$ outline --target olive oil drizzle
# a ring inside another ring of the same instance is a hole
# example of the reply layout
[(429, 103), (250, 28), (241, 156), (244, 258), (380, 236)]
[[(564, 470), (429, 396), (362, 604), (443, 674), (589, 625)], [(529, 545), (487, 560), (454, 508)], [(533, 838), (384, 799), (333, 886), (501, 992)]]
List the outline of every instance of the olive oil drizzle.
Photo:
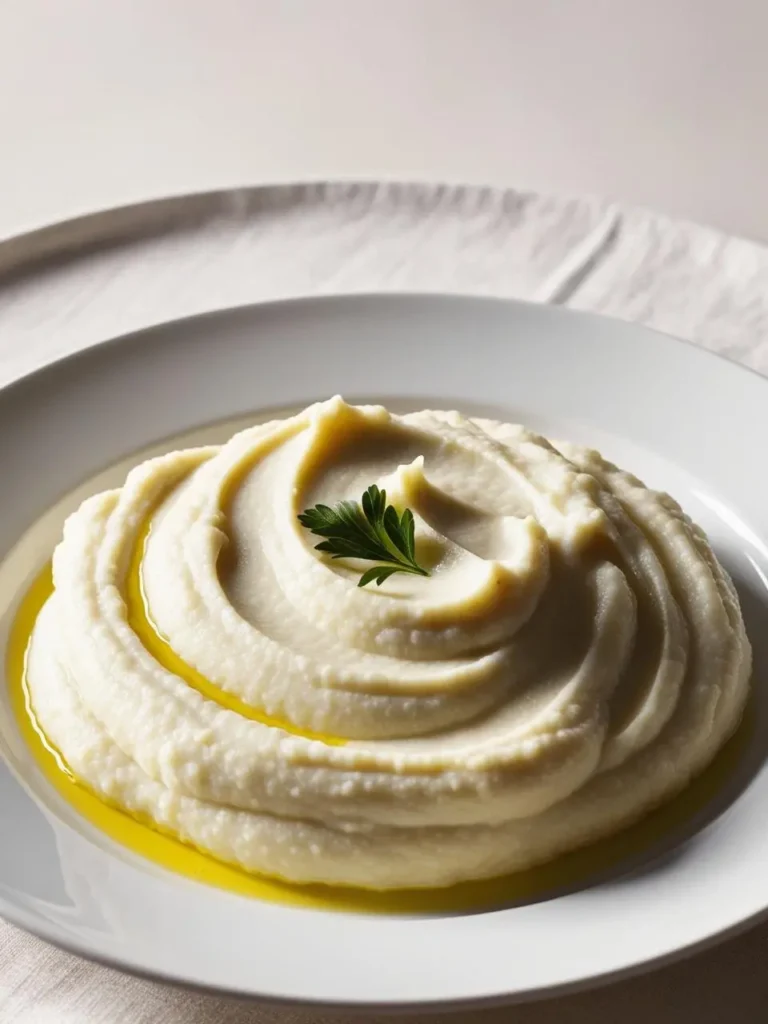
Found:
[(27, 653), (32, 632), (38, 614), (53, 591), (50, 564), (37, 577), (23, 597), (9, 634), (6, 669), (12, 710), (20, 732), (40, 772), (57, 793), (87, 821), (126, 849), (182, 876), (253, 898), (316, 910), (395, 914), (439, 914), (475, 911), (537, 901), (589, 884), (607, 873), (620, 875), (621, 865), (649, 853), (662, 841), (685, 830), (687, 824), (720, 792), (738, 764), (752, 730), (749, 716), (710, 767), (677, 798), (618, 835), (564, 856), (544, 866), (499, 878), (461, 884), (441, 890), (420, 889), (386, 892), (319, 885), (298, 885), (247, 873), (236, 866), (221, 862), (165, 831), (104, 801), (76, 778), (37, 721), (26, 675)]
[[(40, 611), (54, 590), (50, 562), (33, 580), (21, 600), (10, 628), (5, 666), (12, 713), (23, 740), (44, 781), (29, 779), (42, 795), (42, 802), (50, 806), (50, 795), (45, 796), (45, 783), (86, 821), (123, 848), (183, 877), (252, 898), (315, 910), (418, 915), (469, 912), (539, 901), (595, 882), (602, 877), (616, 877), (692, 831), (697, 817), (723, 790), (741, 762), (753, 732), (754, 716), (748, 711), (741, 726), (707, 770), (694, 780), (680, 795), (633, 826), (612, 837), (566, 855), (540, 867), (494, 879), (464, 883), (445, 889), (419, 889), (382, 892), (320, 885), (300, 885), (251, 874), (195, 848), (148, 819), (136, 817), (98, 796), (76, 777), (37, 720), (27, 678), (27, 657), (32, 632)], [(127, 618), (151, 656), (207, 698), (252, 720), (331, 745), (345, 742), (333, 737), (309, 733), (251, 707), (221, 689), (184, 662), (153, 623), (143, 586), (141, 567), (152, 527), (150, 515), (134, 542), (124, 589)], [(239, 479), (229, 481), (221, 503), (226, 506)], [(201, 442), (197, 435), (177, 439), (177, 448)], [(221, 425), (221, 437), (230, 436), (235, 425)], [(125, 477), (125, 468), (121, 466), (114, 479)], [(115, 481), (100, 481), (98, 487), (113, 486)]]
[(177, 676), (207, 699), (246, 718), (285, 732), (332, 746), (343, 745), (346, 740), (300, 728), (287, 720), (273, 716), (247, 703), (216, 685), (180, 657), (153, 621), (143, 585), (142, 565), (151, 534), (152, 520), (150, 516), (140, 530), (132, 551), (125, 583), (125, 597), (127, 620), (133, 631), (149, 654), (165, 669)]

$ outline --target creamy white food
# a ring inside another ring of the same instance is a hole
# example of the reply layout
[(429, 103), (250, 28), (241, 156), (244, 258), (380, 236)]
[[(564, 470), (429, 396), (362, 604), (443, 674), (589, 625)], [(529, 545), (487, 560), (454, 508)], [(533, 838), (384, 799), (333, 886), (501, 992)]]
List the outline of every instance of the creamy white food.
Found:
[[(676, 792), (709, 762), (739, 722), (749, 688), (750, 650), (734, 588), (703, 535), (670, 497), (653, 491), (591, 450), (550, 442), (520, 427), (430, 410), (398, 417), (379, 407), (351, 407), (338, 398), (236, 435), (225, 446), (174, 452), (134, 469), (121, 489), (91, 497), (68, 521), (54, 557), (55, 591), (36, 624), (28, 659), (28, 686), (39, 723), (76, 776), (105, 799), (244, 869), (292, 880), (381, 888), (439, 886), (526, 868), (624, 827)], [(393, 575), (381, 587), (356, 585), (367, 563), (330, 559), (296, 517), (309, 505), (359, 498), (372, 482), (387, 490), (388, 501), (415, 514), (417, 556), (431, 576)]]

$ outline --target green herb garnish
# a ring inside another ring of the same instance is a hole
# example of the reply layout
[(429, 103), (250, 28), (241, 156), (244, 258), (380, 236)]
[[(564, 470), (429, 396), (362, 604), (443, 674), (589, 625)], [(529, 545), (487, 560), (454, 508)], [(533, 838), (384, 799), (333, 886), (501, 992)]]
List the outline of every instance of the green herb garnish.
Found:
[(405, 509), (399, 517), (395, 507), (386, 504), (386, 491), (372, 484), (363, 495), (361, 504), (350, 500), (340, 501), (332, 507), (319, 504), (297, 516), (302, 525), (314, 534), (328, 539), (316, 545), (316, 550), (328, 553), (335, 559), (353, 558), (384, 563), (367, 570), (360, 578), (357, 586), (362, 587), (375, 580), (379, 586), (394, 573), (401, 572), (429, 577), (429, 572), (418, 564), (415, 559), (414, 518), (411, 510)]

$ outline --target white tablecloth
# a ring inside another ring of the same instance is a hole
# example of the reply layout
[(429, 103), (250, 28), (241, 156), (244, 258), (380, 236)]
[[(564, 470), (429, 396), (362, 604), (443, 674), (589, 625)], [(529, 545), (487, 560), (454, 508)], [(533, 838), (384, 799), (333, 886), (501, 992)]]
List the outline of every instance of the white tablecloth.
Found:
[[(567, 200), (492, 189), (350, 184), (266, 188), (176, 200), (86, 218), (0, 243), (0, 385), (58, 356), (136, 328), (196, 312), (289, 295), (370, 291), (437, 291), (524, 298), (568, 305), (646, 324), (693, 341), (768, 374), (768, 249), (697, 226), (595, 200)], [(335, 1014), (258, 1007), (163, 987), (84, 962), (0, 923), (0, 1021), (5, 1024), (329, 1024), (339, 1019)], [(630, 1024), (676, 1024), (680, 1022), (752, 1024), (764, 1020), (768, 1001), (768, 926), (762, 926), (721, 946), (670, 967), (596, 991), (521, 1007), (445, 1017), (418, 1015), (423, 1024), (443, 1019), (486, 1024), (585, 1024), (600, 1020)]]

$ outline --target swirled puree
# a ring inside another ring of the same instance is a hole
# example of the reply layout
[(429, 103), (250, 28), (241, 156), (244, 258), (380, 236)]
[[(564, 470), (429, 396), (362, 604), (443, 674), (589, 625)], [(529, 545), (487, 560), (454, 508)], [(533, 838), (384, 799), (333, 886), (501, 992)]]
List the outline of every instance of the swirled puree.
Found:
[[(522, 870), (622, 829), (677, 792), (710, 761), (736, 727), (747, 697), (751, 654), (734, 588), (703, 535), (674, 502), (585, 448), (550, 442), (520, 427), (434, 410), (399, 416), (377, 406), (352, 407), (335, 397), (294, 416), (247, 429), (222, 446), (187, 449), (150, 459), (131, 472), (122, 487), (90, 497), (68, 520), (53, 559), (54, 590), (36, 619), (27, 654), (26, 686), (38, 726), (71, 774), (98, 797), (225, 862), (288, 881), (383, 889), (445, 886)], [(329, 558), (296, 516), (310, 505), (359, 498), (372, 482), (386, 489), (388, 502), (414, 513), (417, 557), (430, 576), (395, 574), (380, 586), (356, 586), (368, 562)]]

